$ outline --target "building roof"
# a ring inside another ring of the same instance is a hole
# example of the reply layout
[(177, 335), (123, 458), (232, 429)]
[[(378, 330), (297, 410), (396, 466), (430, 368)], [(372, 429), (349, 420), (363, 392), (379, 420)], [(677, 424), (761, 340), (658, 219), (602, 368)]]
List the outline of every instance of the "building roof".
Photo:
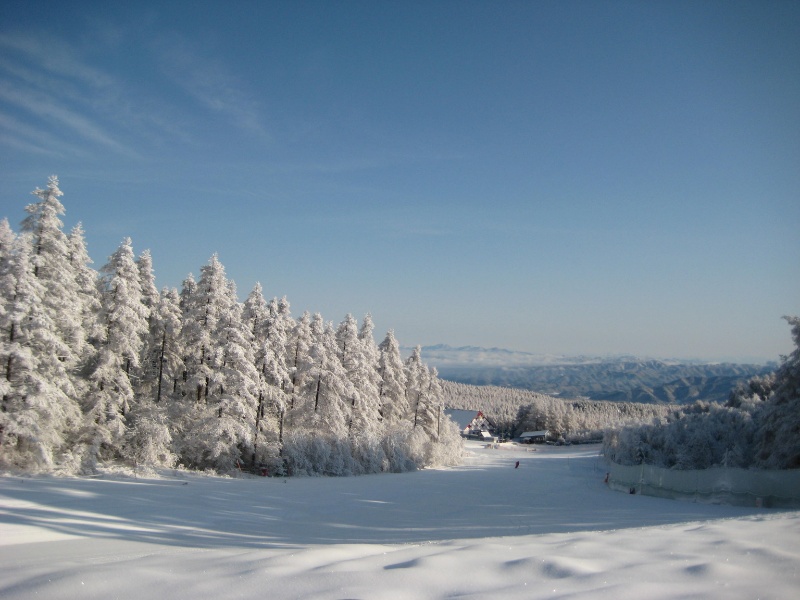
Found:
[(480, 411), (472, 410), (450, 409), (446, 409), (444, 412), (458, 425), (461, 430), (463, 430), (469, 426), (476, 418), (483, 416)]
[(530, 437), (546, 437), (549, 431), (545, 430), (540, 430), (542, 431), (534, 431), (526, 432), (522, 433), (519, 437), (521, 438)]

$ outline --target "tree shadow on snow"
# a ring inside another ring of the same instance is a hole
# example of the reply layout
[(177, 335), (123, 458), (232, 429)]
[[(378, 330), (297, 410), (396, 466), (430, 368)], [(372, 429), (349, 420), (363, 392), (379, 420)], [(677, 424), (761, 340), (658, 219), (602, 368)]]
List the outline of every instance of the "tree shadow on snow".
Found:
[(343, 478), (276, 478), (230, 479), (181, 474), (179, 478), (117, 480), (39, 477), (0, 477), (0, 532), (4, 523), (34, 527), (57, 533), (99, 539), (114, 539), (197, 548), (288, 548), (319, 544), (366, 543), (415, 543), (430, 541), (633, 528), (743, 516), (756, 513), (757, 509), (699, 504), (623, 494), (609, 490), (603, 483), (605, 472), (601, 458), (584, 453), (544, 461), (541, 454), (517, 453), (488, 454), (484, 460), (471, 460), (462, 468)]

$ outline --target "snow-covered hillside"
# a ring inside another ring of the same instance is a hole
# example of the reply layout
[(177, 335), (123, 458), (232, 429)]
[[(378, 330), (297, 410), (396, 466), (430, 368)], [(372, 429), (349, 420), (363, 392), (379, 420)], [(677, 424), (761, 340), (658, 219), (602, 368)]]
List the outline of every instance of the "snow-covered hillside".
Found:
[(792, 598), (800, 584), (800, 513), (686, 503), (612, 492), (603, 483), (605, 469), (596, 449), (545, 447), (533, 451), (514, 446), (486, 449), (474, 444), (464, 467), (393, 475), (373, 475), (353, 478), (225, 479), (169, 472), (157, 479), (101, 477), (91, 479), (7, 476), (0, 478), (0, 596), (6, 600), (35, 598), (302, 598), (450, 598), (454, 597), (583, 598)]

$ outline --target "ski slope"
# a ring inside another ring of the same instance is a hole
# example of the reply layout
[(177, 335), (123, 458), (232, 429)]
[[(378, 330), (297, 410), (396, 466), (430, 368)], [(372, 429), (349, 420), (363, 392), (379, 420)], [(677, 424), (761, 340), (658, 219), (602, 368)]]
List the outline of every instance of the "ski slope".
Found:
[(0, 598), (7, 600), (40, 598), (164, 598), (194, 600), (199, 598), (420, 599), (510, 597), (523, 598), (793, 598), (800, 587), (800, 512), (688, 503), (612, 492), (604, 484), (605, 469), (595, 447), (487, 448), (470, 442), (468, 458), (460, 468), (346, 478), (264, 478), (228, 479), (173, 471), (150, 479), (107, 475), (95, 479), (0, 476)]

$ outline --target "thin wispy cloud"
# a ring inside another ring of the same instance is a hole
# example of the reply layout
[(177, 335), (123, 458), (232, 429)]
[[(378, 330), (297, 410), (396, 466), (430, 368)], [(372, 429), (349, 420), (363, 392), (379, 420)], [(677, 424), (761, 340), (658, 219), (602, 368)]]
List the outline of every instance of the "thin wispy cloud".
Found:
[[(104, 42), (100, 41), (85, 54), (53, 36), (48, 36), (46, 43), (23, 35), (0, 35), (0, 109), (7, 117), (0, 123), (6, 143), (16, 138), (15, 146), (19, 149), (25, 147), (36, 153), (49, 152), (74, 156), (91, 154), (93, 149), (139, 160), (150, 154), (150, 149), (179, 143), (186, 144), (193, 142), (191, 122), (184, 109), (135, 79), (116, 78), (91, 63), (103, 54)], [(18, 135), (25, 124), (25, 144)]]
[(41, 69), (61, 78), (77, 80), (96, 88), (106, 87), (114, 84), (113, 78), (101, 71), (88, 65), (78, 58), (70, 46), (51, 36), (47, 36), (46, 45), (41, 39), (31, 36), (0, 34), (0, 47), (23, 55)]
[[(48, 37), (47, 44), (36, 38), (18, 35), (0, 35), (0, 47), (5, 54), (0, 61), (0, 73), (5, 74), (0, 81), (0, 102), (5, 104), (4, 117), (0, 123), (8, 136), (15, 140), (14, 133), (22, 134), (26, 137), (25, 145), (41, 152), (81, 154), (88, 142), (99, 145), (103, 149), (134, 158), (137, 154), (124, 144), (98, 117), (97, 101), (108, 94), (107, 90), (113, 89), (113, 79), (99, 70), (81, 61), (70, 47), (53, 37)], [(18, 147), (21, 140), (16, 138)]]
[(38, 154), (53, 156), (66, 151), (68, 147), (60, 142), (57, 138), (41, 130), (21, 122), (14, 118), (0, 112), (0, 129), (4, 130), (4, 143), (13, 146), (17, 149)]
[(209, 110), (224, 115), (233, 124), (242, 130), (260, 136), (266, 135), (261, 109), (256, 99), (236, 76), (228, 65), (217, 59), (202, 56), (188, 41), (173, 37), (163, 38), (154, 42), (153, 47), (157, 54), (161, 71), (172, 83), (180, 88), (198, 104)]
[(22, 110), (69, 128), (87, 140), (94, 142), (123, 154), (133, 155), (134, 153), (118, 142), (98, 125), (89, 118), (66, 108), (50, 97), (32, 91), (19, 88), (15, 89), (3, 84), (0, 88), (0, 100), (13, 105)]

